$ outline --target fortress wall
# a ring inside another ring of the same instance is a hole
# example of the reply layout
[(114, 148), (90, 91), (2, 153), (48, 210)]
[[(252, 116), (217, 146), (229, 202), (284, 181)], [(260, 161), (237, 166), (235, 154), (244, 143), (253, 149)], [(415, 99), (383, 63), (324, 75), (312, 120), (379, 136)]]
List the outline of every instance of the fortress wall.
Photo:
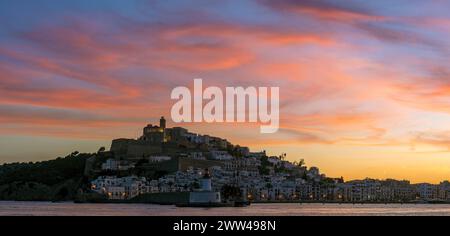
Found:
[(162, 151), (161, 146), (159, 145), (132, 144), (128, 146), (128, 151), (127, 149), (126, 157), (130, 159), (138, 159), (152, 155), (156, 155), (161, 153)]
[(137, 140), (129, 139), (114, 139), (112, 142), (111, 146), (110, 151), (114, 153), (115, 156), (119, 158), (122, 157), (126, 156), (126, 155), (128, 151), (128, 146), (133, 142)]
[(178, 169), (182, 171), (186, 171), (189, 167), (199, 168), (203, 169), (210, 168), (214, 166), (219, 166), (223, 168), (225, 166), (224, 162), (220, 161), (208, 160), (197, 160), (185, 158), (179, 158), (179, 164)]

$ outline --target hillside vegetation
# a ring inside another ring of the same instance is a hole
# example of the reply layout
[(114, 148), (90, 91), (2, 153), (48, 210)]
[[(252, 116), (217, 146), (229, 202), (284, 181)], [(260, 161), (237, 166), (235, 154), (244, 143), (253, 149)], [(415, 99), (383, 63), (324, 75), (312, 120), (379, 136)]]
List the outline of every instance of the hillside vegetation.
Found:
[(53, 160), (31, 163), (19, 163), (3, 164), (0, 168), (0, 200), (31, 200), (60, 201), (73, 199), (78, 189), (85, 181), (83, 176), (86, 160), (96, 154), (74, 152), (63, 158), (60, 157)]

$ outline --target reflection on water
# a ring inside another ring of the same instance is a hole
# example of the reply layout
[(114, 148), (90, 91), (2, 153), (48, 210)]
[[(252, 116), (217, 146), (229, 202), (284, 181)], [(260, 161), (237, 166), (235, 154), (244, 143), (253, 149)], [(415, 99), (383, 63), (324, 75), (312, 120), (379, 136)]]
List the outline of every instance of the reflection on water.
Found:
[(295, 215), (300, 216), (305, 215), (309, 216), (322, 215), (425, 215), (446, 215), (450, 216), (450, 204), (300, 204), (290, 203), (282, 204), (278, 203), (270, 204), (253, 204), (249, 207), (237, 208), (180, 208), (173, 206), (145, 204), (77, 204), (69, 202), (60, 203), (42, 202), (26, 202), (0, 201), (0, 215), (22, 215), (45, 216), (133, 216), (189, 216), (194, 215), (229, 216), (239, 216), (243, 215), (247, 216), (280, 215)]

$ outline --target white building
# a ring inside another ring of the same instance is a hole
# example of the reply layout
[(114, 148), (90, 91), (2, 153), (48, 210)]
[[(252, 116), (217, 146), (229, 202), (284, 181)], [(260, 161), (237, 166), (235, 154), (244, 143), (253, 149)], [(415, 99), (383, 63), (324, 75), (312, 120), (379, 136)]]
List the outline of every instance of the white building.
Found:
[(191, 152), (188, 154), (189, 158), (197, 160), (205, 160), (206, 158), (204, 157), (202, 152)]
[(134, 166), (133, 164), (129, 164), (125, 161), (116, 160), (111, 158), (109, 159), (107, 159), (105, 163), (102, 163), (102, 170), (111, 171), (123, 170), (127, 170), (133, 168), (134, 168)]
[(106, 187), (106, 192), (108, 199), (115, 200), (125, 200), (126, 198), (126, 194), (125, 187), (119, 186), (110, 186)]
[(189, 199), (189, 203), (221, 203), (220, 192), (218, 192), (212, 191), (211, 178), (211, 177), (208, 171), (206, 171), (203, 177), (200, 181), (200, 188), (198, 191), (190, 192)]
[(260, 151), (262, 152), (249, 152), (247, 155), (247, 157), (251, 157), (259, 159), (262, 157), (266, 156), (266, 152), (264, 151)]
[(209, 144), (210, 137), (206, 135), (201, 135), (194, 133), (187, 133), (183, 136), (185, 136), (187, 140), (193, 143), (200, 144)]
[(211, 158), (215, 160), (231, 160), (233, 159), (233, 155), (232, 157), (227, 151), (223, 151), (213, 150), (215, 151), (211, 151)]
[(145, 177), (128, 176), (126, 177), (118, 178), (114, 176), (101, 176), (95, 180), (91, 182), (91, 190), (92, 190), (98, 193), (107, 195), (108, 199), (121, 200), (130, 199), (144, 193), (148, 192), (147, 182)]
[(160, 162), (167, 161), (171, 160), (171, 157), (167, 156), (151, 156), (150, 158), (149, 156), (149, 161), (152, 162)]
[(416, 187), (416, 191), (421, 200), (434, 200), (438, 198), (438, 191), (439, 189), (437, 185), (435, 185), (427, 183), (423, 183), (415, 185)]
[(107, 159), (105, 163), (102, 163), (102, 170), (118, 170), (119, 163), (120, 162), (114, 159)]
[(274, 156), (272, 156), (268, 158), (267, 161), (274, 165), (279, 165), (277, 164), (281, 163), (281, 161), (278, 157)]

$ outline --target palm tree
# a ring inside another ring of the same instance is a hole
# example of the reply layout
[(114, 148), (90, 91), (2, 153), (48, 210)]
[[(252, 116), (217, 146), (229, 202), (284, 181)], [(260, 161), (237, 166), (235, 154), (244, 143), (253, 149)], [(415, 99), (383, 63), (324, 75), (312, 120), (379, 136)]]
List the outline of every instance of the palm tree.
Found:
[(304, 159), (303, 158), (299, 160), (296, 165), (299, 167), (302, 167), (305, 163)]
[(103, 152), (106, 150), (105, 147), (100, 147), (100, 150), (99, 148), (98, 153)]

